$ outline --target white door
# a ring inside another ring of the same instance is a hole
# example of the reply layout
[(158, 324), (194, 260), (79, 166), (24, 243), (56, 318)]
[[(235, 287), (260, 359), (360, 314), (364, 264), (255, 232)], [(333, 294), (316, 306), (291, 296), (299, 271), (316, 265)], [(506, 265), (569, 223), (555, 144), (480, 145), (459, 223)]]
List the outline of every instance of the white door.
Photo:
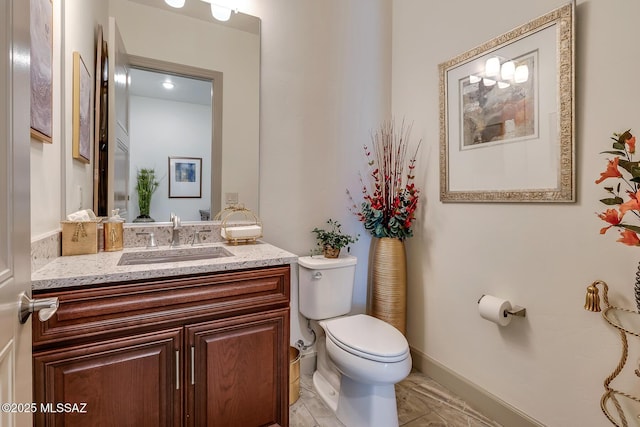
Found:
[(111, 209), (119, 209), (120, 216), (131, 222), (134, 218), (127, 212), (130, 197), (129, 190), (130, 137), (129, 132), (129, 66), (126, 49), (114, 18), (110, 16), (109, 21), (109, 101), (108, 160), (109, 164), (107, 214), (111, 215)]
[(29, 166), (30, 142), (29, 0), (0, 0), (0, 221), (0, 406), (0, 427), (14, 426), (19, 427), (32, 425), (31, 416), (24, 404), (32, 402), (31, 343), (31, 320), (21, 325), (18, 319), (19, 298), (22, 292), (30, 293), (30, 177)]

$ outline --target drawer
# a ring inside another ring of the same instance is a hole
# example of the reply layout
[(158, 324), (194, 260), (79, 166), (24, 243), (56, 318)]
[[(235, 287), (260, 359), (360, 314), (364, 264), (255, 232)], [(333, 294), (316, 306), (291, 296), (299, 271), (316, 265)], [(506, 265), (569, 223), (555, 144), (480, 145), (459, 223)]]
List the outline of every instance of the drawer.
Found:
[(46, 322), (33, 322), (33, 345), (36, 350), (63, 343), (66, 345), (121, 336), (133, 331), (139, 333), (201, 321), (289, 306), (289, 294), (290, 266), (282, 266), (250, 270), (151, 280), (143, 282), (126, 282), (85, 289), (45, 292), (36, 292), (36, 298), (58, 297), (60, 305), (54, 316)]

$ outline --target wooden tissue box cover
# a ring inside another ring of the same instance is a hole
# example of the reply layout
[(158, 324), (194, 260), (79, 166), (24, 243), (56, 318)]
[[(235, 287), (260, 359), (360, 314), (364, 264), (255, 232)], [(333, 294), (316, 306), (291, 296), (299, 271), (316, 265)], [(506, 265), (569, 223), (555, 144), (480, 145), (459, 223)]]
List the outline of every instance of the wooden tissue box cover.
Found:
[(97, 226), (99, 221), (84, 221), (80, 222), (72, 221), (61, 221), (62, 235), (62, 256), (89, 254), (94, 254), (98, 252), (98, 237)]

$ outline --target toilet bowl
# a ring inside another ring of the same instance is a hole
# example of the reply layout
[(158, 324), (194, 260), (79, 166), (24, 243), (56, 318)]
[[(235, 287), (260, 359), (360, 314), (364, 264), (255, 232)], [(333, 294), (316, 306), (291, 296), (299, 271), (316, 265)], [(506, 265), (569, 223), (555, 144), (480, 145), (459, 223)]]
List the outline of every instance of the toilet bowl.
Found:
[(313, 375), (314, 387), (325, 403), (333, 410), (340, 421), (348, 427), (398, 427), (396, 396), (394, 385), (406, 377), (411, 370), (412, 362), (406, 338), (393, 326), (379, 319), (364, 314), (346, 315), (350, 310), (355, 268), (355, 257), (348, 256), (334, 261), (316, 257), (300, 257), (298, 261), (300, 268), (299, 291), (300, 312), (309, 319), (316, 320), (324, 333), (319, 335), (317, 346), (317, 368)]

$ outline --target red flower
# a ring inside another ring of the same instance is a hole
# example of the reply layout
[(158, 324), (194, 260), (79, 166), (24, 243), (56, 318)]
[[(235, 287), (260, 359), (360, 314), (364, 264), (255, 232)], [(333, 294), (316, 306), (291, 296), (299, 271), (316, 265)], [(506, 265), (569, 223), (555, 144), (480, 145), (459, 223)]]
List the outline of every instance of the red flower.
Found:
[(622, 216), (616, 209), (607, 209), (604, 213), (597, 215), (602, 219), (612, 225), (610, 225), (601, 229), (599, 234), (605, 234), (607, 230), (613, 226), (617, 225), (620, 223)]
[(632, 135), (632, 136), (627, 139), (626, 140), (627, 148), (628, 146), (627, 151), (632, 154), (636, 152), (635, 151), (636, 137)]
[(595, 181), (596, 184), (600, 184), (603, 181), (608, 178), (620, 178), (623, 176), (618, 169), (619, 157), (615, 157), (613, 160), (609, 160), (608, 163), (607, 168), (605, 172), (601, 172), (601, 177)]
[(620, 205), (620, 213), (622, 217), (627, 211), (632, 210), (636, 210), (636, 211), (640, 210), (640, 205), (638, 201), (638, 197), (640, 196), (640, 192), (636, 193), (633, 193), (629, 192), (628, 195), (629, 193), (630, 200)]
[(624, 229), (621, 233), (621, 238), (616, 241), (631, 246), (640, 246), (640, 239), (636, 233), (630, 230), (629, 230)]

